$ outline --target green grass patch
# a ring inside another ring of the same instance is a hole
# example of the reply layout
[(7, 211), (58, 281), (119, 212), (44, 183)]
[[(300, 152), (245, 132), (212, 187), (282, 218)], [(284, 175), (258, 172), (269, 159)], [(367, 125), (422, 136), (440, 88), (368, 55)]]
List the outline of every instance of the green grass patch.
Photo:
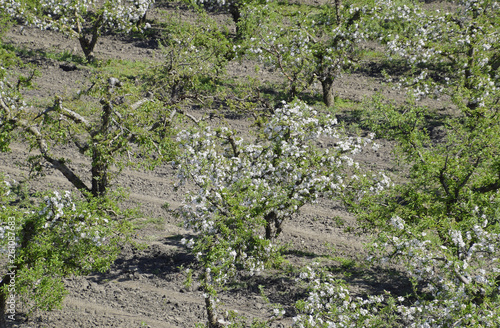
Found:
[(61, 62), (70, 62), (76, 64), (84, 65), (87, 64), (85, 57), (81, 55), (73, 54), (73, 51), (67, 50), (60, 52), (51, 51), (47, 51), (39, 49), (35, 50), (24, 47), (19, 46), (10, 44), (2, 44), (0, 47), (3, 49), (16, 53), (20, 57), (29, 57), (27, 58), (39, 57), (43, 58), (50, 59)]
[(113, 60), (109, 60), (101, 64), (98, 70), (103, 73), (106, 73), (110, 75), (119, 79), (124, 79), (135, 80), (139, 78), (145, 71), (151, 69), (153, 63), (150, 61), (139, 61), (131, 60), (115, 59)]
[(148, 218), (143, 218), (136, 220), (134, 220), (134, 227), (137, 229), (143, 229), (147, 227), (152, 226), (157, 230), (163, 230), (165, 222), (165, 219), (160, 217), (146, 217)]

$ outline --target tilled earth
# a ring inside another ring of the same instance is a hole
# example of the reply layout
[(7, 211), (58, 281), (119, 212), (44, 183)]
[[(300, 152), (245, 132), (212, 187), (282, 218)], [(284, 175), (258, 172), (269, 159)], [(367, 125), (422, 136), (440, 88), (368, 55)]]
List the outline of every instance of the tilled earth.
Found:
[[(21, 308), (12, 327), (191, 327), (206, 320), (203, 297), (196, 284), (186, 288), (183, 267), (189, 266), (194, 260), (181, 244), (180, 239), (193, 233), (182, 228), (182, 223), (161, 206), (168, 202), (171, 210), (179, 206), (183, 199), (182, 191), (174, 192), (173, 185), (177, 179), (171, 165), (165, 164), (152, 171), (125, 169), (114, 184), (130, 190), (129, 206), (140, 205), (145, 218), (135, 220), (141, 227), (134, 237), (143, 247), (127, 246), (109, 272), (82, 277), (73, 277), (65, 280), (69, 294), (65, 298), (62, 309), (49, 312), (37, 312), (28, 317)], [(291, 264), (299, 266), (321, 255), (327, 254), (348, 260), (362, 259), (365, 255), (363, 244), (370, 236), (344, 232), (348, 226), (357, 232), (355, 219), (334, 201), (322, 200), (318, 204), (304, 207), (299, 215), (286, 223), (280, 241), (291, 245), (286, 257)], [(67, 71), (65, 64), (36, 54), (46, 52), (79, 51), (77, 42), (52, 31), (41, 31), (16, 25), (5, 37), (5, 42), (34, 51), (35, 55), (24, 57), (26, 61), (36, 64), (42, 75), (35, 79), (38, 87), (28, 92), (27, 97), (48, 99), (54, 95), (75, 92), (91, 74), (83, 67)], [(273, 323), (274, 327), (290, 327), (294, 315), (293, 303), (305, 293), (294, 279), (281, 272), (270, 272), (252, 277), (242, 275), (237, 283), (220, 295), (228, 310), (235, 310), (248, 317), (265, 319), (271, 317), (272, 309), (261, 296), (258, 286), (262, 285), (271, 302), (282, 303), (286, 312), (284, 318)], [(336, 92), (341, 98), (359, 101), (378, 91), (393, 99), (403, 99), (401, 92), (384, 87), (376, 70), (366, 70), (340, 78), (336, 84)], [(157, 59), (154, 42), (146, 43), (142, 40), (126, 39), (115, 36), (103, 36), (96, 48), (96, 56), (103, 59), (110, 58), (134, 60)], [(340, 271), (349, 271), (349, 281), (359, 293), (374, 291), (391, 290), (404, 286), (405, 282), (396, 280), (390, 269), (373, 269), (342, 266), (341, 261), (332, 260), (332, 265)], [(24, 144), (12, 144), (12, 152), (0, 154), (0, 171), (18, 180), (24, 179), (28, 173), (25, 163), (30, 153)], [(380, 141), (381, 147), (378, 151), (368, 150), (357, 159), (361, 162), (379, 170), (392, 169), (391, 143)], [(32, 191), (52, 189), (73, 190), (71, 186), (59, 172), (48, 168), (46, 177), (28, 182)], [(72, 158), (72, 167), (82, 174), (89, 173), (90, 163), (77, 152), (68, 147), (56, 150), (61, 154)], [(240, 78), (253, 73), (253, 62), (243, 62), (230, 64), (229, 73)], [(228, 120), (231, 126), (242, 131), (249, 128), (247, 119)], [(261, 71), (261, 79), (272, 81), (280, 78), (267, 71)], [(215, 15), (221, 23), (232, 24), (228, 15)], [(338, 218), (343, 219), (344, 225), (340, 224)]]

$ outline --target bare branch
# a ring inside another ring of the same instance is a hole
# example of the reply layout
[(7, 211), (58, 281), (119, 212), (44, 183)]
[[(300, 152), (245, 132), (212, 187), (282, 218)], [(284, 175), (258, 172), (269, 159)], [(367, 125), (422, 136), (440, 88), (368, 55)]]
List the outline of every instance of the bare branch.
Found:
[(150, 99), (145, 98), (143, 99), (142, 99), (138, 101), (130, 106), (132, 110), (136, 110), (145, 103), (151, 100), (148, 100)]
[(464, 178), (463, 180), (458, 186), (455, 191), (455, 198), (458, 198), (458, 194), (459, 192), (465, 185), (469, 180), (477, 168), (481, 160), (481, 158), (482, 157), (478, 156), (472, 168)]
[(34, 136), (36, 139), (38, 147), (44, 159), (52, 165), (56, 169), (62, 173), (77, 189), (84, 193), (84, 196), (86, 196), (84, 192), (90, 192), (90, 190), (85, 184), (64, 162), (64, 160), (55, 159), (48, 151), (48, 148), (45, 140), (37, 128), (28, 124), (27, 120), (17, 120), (17, 124), (21, 127), (27, 132)]
[(90, 122), (85, 119), (84, 117), (73, 111), (63, 107), (61, 107), (61, 113), (66, 117), (74, 121), (75, 123), (84, 125), (86, 130), (90, 132), (91, 126)]
[(70, 119), (74, 122), (78, 124), (82, 124), (84, 125), (86, 130), (90, 132), (91, 126), (91, 124), (84, 117), (77, 113), (73, 111), (62, 106), (62, 100), (58, 97), (57, 96), (55, 100), (53, 106), (46, 109), (35, 117), (34, 120), (53, 111), (58, 111), (64, 116)]
[(191, 120), (197, 125), (199, 125), (202, 120), (203, 122), (203, 119), (197, 119), (193, 116), (191, 114), (187, 113), (180, 109), (179, 109), (175, 111), (175, 112), (183, 115), (187, 117)]
[(458, 271), (455, 267), (454, 271), (458, 279), (463, 283), (467, 285), (470, 284), (470, 281), (458, 272)]
[(448, 160), (448, 156), (447, 154), (445, 161), (444, 167), (440, 170), (439, 179), (439, 180), (445, 191), (448, 196), (450, 195), (449, 188), (445, 178), (444, 173), (447, 168)]

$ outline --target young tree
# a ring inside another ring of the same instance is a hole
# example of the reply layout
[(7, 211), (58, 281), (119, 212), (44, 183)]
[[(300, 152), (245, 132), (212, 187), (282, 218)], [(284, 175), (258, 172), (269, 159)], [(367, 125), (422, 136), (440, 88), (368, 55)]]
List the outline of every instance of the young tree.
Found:
[[(34, 171), (41, 171), (44, 161), (60, 172), (87, 198), (105, 196), (109, 189), (111, 179), (126, 165), (133, 165), (130, 155), (143, 157), (139, 165), (149, 168), (173, 155), (173, 142), (169, 137), (169, 125), (156, 124), (163, 109), (152, 99), (148, 98), (129, 100), (126, 95), (129, 89), (116, 78), (110, 78), (106, 81), (98, 80), (84, 94), (100, 98), (99, 105), (90, 103), (90, 107), (76, 105), (74, 109), (66, 107), (63, 100), (57, 96), (53, 105), (37, 113), (24, 103), (18, 90), (5, 80), (0, 85), (4, 91), (0, 96), (0, 135), (9, 135), (14, 131), (20, 131), (30, 147), (39, 150), (40, 155), (32, 156), (30, 160)], [(54, 154), (53, 150), (56, 145), (74, 145), (76, 150), (90, 159), (90, 185), (85, 184), (85, 178), (79, 175), (75, 169), (71, 167), (71, 159)], [(8, 150), (9, 137), (1, 139), (3, 149)], [(78, 97), (84, 96), (81, 92)]]
[[(105, 271), (117, 256), (130, 230), (128, 222), (122, 219), (127, 213), (121, 213), (107, 192), (111, 165), (118, 154), (135, 142), (140, 141), (140, 135), (130, 139), (130, 134), (139, 131), (139, 124), (126, 123), (126, 108), (117, 103), (120, 93), (117, 80), (110, 80), (109, 89), (102, 91), (103, 113), (81, 110), (71, 110), (62, 106), (62, 101), (58, 98), (55, 105), (38, 114), (25, 104), (21, 92), (23, 85), (30, 84), (32, 77), (19, 77), (16, 84), (6, 67), (19, 62), (13, 55), (0, 50), (0, 152), (7, 152), (11, 141), (16, 137), (16, 130), (41, 152), (41, 158), (63, 173), (87, 199), (74, 200), (70, 193), (44, 193), (45, 197), (28, 197), (18, 183), (0, 174), (0, 240), (2, 271), (0, 283), (0, 327), (7, 327), (7, 322), (15, 320), (15, 314), (22, 301), (25, 310), (49, 310), (60, 306), (65, 292), (62, 277), (98, 271)], [(52, 146), (73, 142), (92, 158), (92, 186), (88, 187), (72, 168), (68, 159), (58, 157), (52, 153)], [(144, 114), (137, 105), (134, 114), (136, 118), (142, 118)], [(88, 131), (88, 140), (82, 139), (81, 131)], [(104, 119), (107, 115), (112, 124), (103, 124)]]
[[(397, 214), (408, 222), (436, 222), (440, 227), (439, 231), (449, 231), (451, 222), (466, 230), (479, 223), (473, 211), (478, 206), (487, 216), (494, 217), (494, 205), (500, 188), (499, 165), (500, 125), (498, 120), (500, 75), (494, 63), (498, 54), (494, 49), (499, 43), (499, 21), (500, 7), (496, 1), (461, 1), (455, 13), (427, 13), (417, 8), (395, 8), (388, 17), (404, 23), (400, 33), (391, 35), (392, 40), (388, 42), (389, 50), (396, 58), (403, 59), (410, 67), (409, 76), (402, 76), (398, 82), (398, 86), (405, 87), (417, 99), (428, 96), (448, 95), (456, 109), (453, 114), (439, 121), (429, 109), (418, 106), (418, 102), (410, 100), (403, 107), (376, 98), (372, 106), (371, 126), (379, 135), (397, 140), (402, 158), (411, 165), (410, 174), (411, 183), (399, 187), (402, 199), (392, 202), (388, 209), (391, 215)], [(432, 128), (428, 120), (433, 117), (438, 128)], [(499, 222), (495, 219), (487, 225), (493, 227)], [(449, 242), (449, 237), (443, 237), (443, 242)]]
[(240, 35), (239, 26), (240, 21), (242, 17), (242, 13), (245, 7), (249, 5), (260, 3), (261, 5), (267, 1), (261, 0), (201, 0), (189, 0), (197, 4), (208, 7), (208, 9), (212, 10), (217, 9), (228, 10), (233, 20), (236, 25), (236, 33), (238, 37)]
[(0, 281), (0, 327), (7, 327), (7, 322), (15, 320), (16, 309), (20, 309), (20, 301), (26, 310), (49, 310), (59, 307), (66, 293), (62, 278), (71, 275), (83, 275), (91, 272), (107, 270), (120, 252), (122, 242), (130, 229), (126, 221), (110, 217), (103, 205), (93, 201), (75, 201), (68, 191), (62, 195), (56, 192), (47, 194), (41, 203), (37, 204), (38, 199), (27, 199), (20, 193), (19, 184), (0, 175), (0, 244), (4, 275)]
[(140, 0), (136, 1), (126, 0), (108, 0), (104, 1), (92, 0), (79, 0), (75, 1), (65, 0), (44, 0), (40, 1), (22, 0), (0, 0), (0, 13), (18, 19), (24, 23), (44, 30), (51, 29), (62, 33), (78, 40), (86, 58), (90, 62), (94, 60), (94, 49), (100, 36), (104, 33), (111, 31), (123, 31), (127, 32), (138, 28), (137, 22), (142, 20), (155, 0)]
[(360, 57), (359, 43), (366, 38), (365, 26), (371, 13), (374, 9), (360, 8), (348, 3), (342, 5), (338, 2), (333, 6), (327, 3), (318, 10), (312, 8), (310, 12), (302, 12), (298, 11), (292, 15), (285, 15), (277, 4), (271, 3), (262, 6), (254, 5), (246, 7), (241, 24), (247, 38), (249, 52), (255, 54), (259, 61), (276, 69), (286, 78), (288, 96), (292, 99), (307, 89), (317, 80), (321, 83), (324, 103), (328, 106), (333, 106), (334, 102), (333, 83), (343, 72), (347, 71), (355, 66)]
[(414, 229), (401, 218), (394, 215), (385, 231), (379, 233), (379, 237), (373, 245), (373, 255), (370, 260), (372, 264), (391, 260), (402, 267), (413, 284), (413, 293), (394, 295), (389, 293), (353, 298), (345, 282), (333, 278), (331, 274), (308, 266), (299, 278), (305, 281), (309, 289), (308, 297), (297, 302), (296, 306), (298, 314), (294, 319), (294, 327), (355, 327), (359, 326), (388, 327), (495, 327), (500, 324), (500, 294), (499, 277), (500, 233), (486, 232), (485, 227), (488, 220), (481, 212), (475, 212), (484, 221), (482, 226), (475, 226), (464, 234), (457, 229), (444, 232), (452, 241), (444, 247), (437, 237), (435, 231)]
[[(186, 226), (198, 232), (195, 238), (185, 242), (196, 256), (202, 269), (200, 281), (205, 291), (206, 305), (210, 328), (219, 326), (215, 302), (217, 290), (231, 280), (237, 270), (244, 269), (254, 274), (279, 259), (279, 250), (275, 241), (283, 229), (283, 223), (299, 211), (306, 204), (313, 203), (321, 196), (337, 197), (342, 190), (348, 172), (356, 166), (350, 155), (359, 151), (369, 139), (347, 137), (334, 118), (324, 117), (303, 103), (296, 102), (277, 108), (267, 124), (253, 140), (246, 141), (225, 127), (214, 129), (203, 127), (181, 132), (178, 138), (183, 151), (178, 159), (180, 182), (190, 181), (195, 184), (197, 191), (188, 194), (186, 203), (180, 210)], [(318, 147), (319, 136), (330, 139), (333, 145), (326, 148)]]
[(463, 114), (474, 117), (487, 116), (498, 109), (499, 55), (498, 29), (500, 6), (497, 1), (483, 0), (462, 0), (457, 2), (456, 12), (447, 13), (426, 11), (417, 6), (396, 6), (391, 1), (387, 1), (384, 24), (390, 27), (399, 27), (394, 31), (385, 31), (381, 37), (382, 41), (386, 43), (390, 59), (400, 60), (408, 69), (408, 73), (399, 78), (388, 76), (392, 81), (397, 82), (399, 87), (408, 89), (418, 99), (448, 95)]
[(180, 15), (175, 14), (167, 16), (163, 32), (159, 41), (162, 56), (161, 61), (142, 75), (145, 88), (164, 104), (165, 109), (163, 119), (168, 122), (174, 115), (178, 113), (188, 117), (187, 109), (193, 106), (201, 106), (213, 116), (229, 111), (241, 113), (249, 113), (255, 117), (264, 111), (271, 111), (273, 107), (261, 94), (259, 89), (261, 85), (258, 79), (236, 79), (229, 77), (226, 71), (227, 64), (236, 57), (240, 48), (234, 44), (229, 35), (226, 27), (220, 25), (205, 12), (198, 12), (194, 22), (185, 22)]
[(168, 15), (165, 29), (160, 40), (160, 48), (163, 56), (161, 64), (155, 66), (143, 75), (149, 89), (155, 96), (159, 100), (163, 102), (167, 108), (180, 110), (189, 102), (199, 103), (207, 106), (218, 99), (217, 94), (218, 84), (225, 75), (227, 63), (234, 57), (233, 43), (229, 40), (227, 35), (208, 14), (203, 12), (198, 14), (194, 23), (185, 21), (178, 15)]

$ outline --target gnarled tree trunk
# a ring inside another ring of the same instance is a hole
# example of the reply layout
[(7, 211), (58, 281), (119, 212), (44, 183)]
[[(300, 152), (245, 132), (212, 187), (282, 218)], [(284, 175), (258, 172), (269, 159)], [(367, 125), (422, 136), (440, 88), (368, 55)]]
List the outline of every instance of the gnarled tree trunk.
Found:
[(209, 328), (220, 328), (223, 326), (218, 322), (217, 318), (217, 314), (216, 311), (213, 307), (213, 305), (211, 301), (211, 297), (209, 294), (205, 299), (205, 306), (207, 311), (208, 323)]
[(236, 36), (237, 38), (241, 38), (241, 32), (239, 28), (238, 24), (240, 21), (241, 17), (240, 6), (237, 1), (236, 3), (232, 3), (229, 7), (229, 11), (232, 17), (236, 27)]
[(91, 31), (91, 36), (90, 40), (86, 38), (86, 33), (80, 22), (77, 25), (77, 29), (79, 37), (78, 38), (80, 44), (86, 58), (88, 62), (92, 62), (95, 60), (94, 53), (94, 49), (100, 35), (100, 29), (103, 21), (103, 17), (104, 16), (100, 15), (93, 24)]
[(335, 101), (335, 96), (333, 90), (333, 82), (334, 82), (333, 78), (328, 77), (321, 81), (322, 86), (323, 100), (326, 105), (326, 106), (331, 107), (334, 105)]
[(92, 163), (91, 173), (92, 175), (92, 185), (91, 192), (94, 197), (100, 197), (105, 195), (107, 190), (108, 184), (108, 164), (102, 159), (102, 155), (96, 154), (95, 160)]
[(277, 237), (282, 231), (282, 220), (279, 219), (276, 213), (276, 212), (273, 211), (269, 213), (263, 218), (266, 220), (265, 231), (267, 240), (270, 240)]

